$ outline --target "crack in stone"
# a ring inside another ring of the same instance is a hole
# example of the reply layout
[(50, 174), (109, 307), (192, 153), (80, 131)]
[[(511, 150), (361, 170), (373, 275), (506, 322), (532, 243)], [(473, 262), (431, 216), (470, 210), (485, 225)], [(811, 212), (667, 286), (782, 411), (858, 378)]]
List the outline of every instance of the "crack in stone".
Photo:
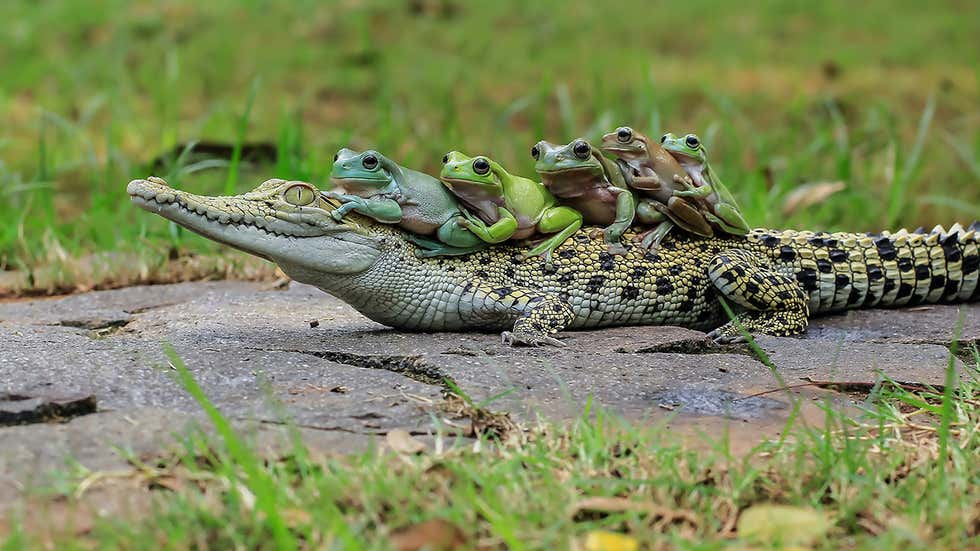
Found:
[(674, 353), (694, 355), (705, 355), (730, 354), (746, 356), (759, 361), (758, 357), (747, 344), (735, 344), (721, 345), (709, 340), (683, 340), (657, 344), (652, 346), (633, 349), (626, 347), (615, 348), (614, 353), (633, 353), (637, 354), (658, 353)]
[(184, 304), (188, 301), (174, 301), (156, 304), (149, 305), (123, 310), (126, 313), (134, 315), (142, 314), (153, 310)]
[(288, 352), (310, 355), (322, 359), (355, 367), (384, 370), (399, 374), (415, 381), (430, 385), (439, 386), (448, 390), (450, 386), (447, 382), (455, 384), (452, 378), (445, 374), (437, 367), (425, 361), (422, 356), (414, 355), (369, 355), (326, 350), (276, 349), (250, 348), (250, 350)]
[(131, 323), (132, 319), (70, 319), (68, 320), (61, 320), (56, 323), (48, 324), (49, 326), (58, 327), (65, 327), (86, 329), (99, 332), (102, 331), (117, 330)]
[(5, 426), (33, 424), (51, 422), (61, 422), (97, 412), (97, 403), (95, 395), (80, 395), (56, 396), (21, 394), (8, 394), (0, 393), (0, 427)]

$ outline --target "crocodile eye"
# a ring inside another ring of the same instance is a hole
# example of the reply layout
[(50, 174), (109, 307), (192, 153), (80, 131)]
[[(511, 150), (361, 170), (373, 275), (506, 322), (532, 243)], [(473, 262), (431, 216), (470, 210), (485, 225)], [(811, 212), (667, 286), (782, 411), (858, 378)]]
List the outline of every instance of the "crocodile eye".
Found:
[(700, 142), (697, 136), (692, 134), (690, 134), (685, 137), (685, 142), (687, 146), (693, 149), (698, 149)]
[(668, 134), (663, 134), (660, 140), (661, 145), (662, 144), (665, 143), (668, 137)]
[(573, 151), (578, 158), (583, 159), (588, 159), (591, 153), (591, 149), (588, 143), (581, 141), (577, 141), (573, 147)]
[(617, 140), (621, 143), (627, 143), (631, 141), (633, 136), (632, 130), (628, 127), (620, 127), (617, 131)]
[(284, 200), (289, 203), (296, 206), (306, 206), (314, 202), (316, 195), (315, 191), (308, 186), (304, 185), (293, 185), (286, 190), (283, 195)]
[(442, 159), (442, 163), (444, 164), (448, 163), (449, 158), (447, 153), (446, 155), (444, 155)]
[(473, 160), (472, 167), (474, 172), (479, 175), (486, 175), (490, 170), (490, 165), (487, 160), (481, 157)]
[(536, 145), (531, 148), (531, 156), (536, 160), (538, 160), (540, 156), (540, 151), (539, 147)]
[(366, 155), (362, 160), (362, 164), (365, 169), (369, 170), (373, 170), (378, 167), (379, 162), (376, 156), (372, 155)]

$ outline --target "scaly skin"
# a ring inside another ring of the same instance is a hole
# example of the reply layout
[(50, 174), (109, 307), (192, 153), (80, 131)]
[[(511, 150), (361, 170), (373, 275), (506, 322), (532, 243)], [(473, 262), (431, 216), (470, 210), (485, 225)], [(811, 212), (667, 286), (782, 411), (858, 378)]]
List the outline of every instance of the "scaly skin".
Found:
[(161, 179), (131, 181), (127, 189), (135, 204), (207, 237), (273, 261), (295, 280), (315, 285), (345, 301), (371, 319), (399, 329), (421, 331), (470, 330), (504, 330), (504, 339), (512, 343), (561, 344), (554, 338), (559, 331), (621, 325), (668, 324), (701, 329), (717, 328), (712, 334), (720, 341), (738, 340), (738, 328), (727, 320), (718, 296), (726, 297), (746, 330), (785, 336), (804, 332), (809, 316), (853, 308), (903, 306), (926, 303), (974, 301), (979, 300), (980, 226), (939, 228), (928, 234), (900, 232), (878, 234), (822, 233), (757, 229), (742, 237), (706, 238), (670, 234), (655, 253), (628, 245), (625, 256), (609, 255), (602, 238), (590, 236), (592, 228), (581, 229), (556, 250), (551, 266), (539, 258), (521, 260), (527, 248), (505, 244), (460, 257), (417, 258), (405, 231), (353, 214), (338, 223), (329, 214), (340, 205), (321, 196), (307, 206), (296, 206), (286, 199), (307, 194), (289, 191), (295, 186), (308, 184), (271, 179), (250, 193), (233, 197), (202, 197), (169, 188)]

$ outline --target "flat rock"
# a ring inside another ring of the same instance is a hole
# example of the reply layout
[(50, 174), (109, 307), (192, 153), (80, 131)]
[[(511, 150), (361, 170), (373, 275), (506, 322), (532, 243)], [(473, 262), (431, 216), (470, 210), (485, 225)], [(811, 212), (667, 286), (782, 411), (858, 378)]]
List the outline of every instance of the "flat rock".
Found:
[[(947, 346), (962, 315), (962, 340), (974, 343), (980, 335), (980, 306), (940, 306), (902, 310), (868, 311), (814, 320), (809, 334), (801, 338), (761, 337), (757, 342), (777, 369), (770, 369), (746, 347), (717, 347), (702, 332), (676, 327), (626, 327), (564, 334), (564, 348), (508, 348), (492, 333), (409, 334), (390, 329), (366, 319), (342, 302), (311, 287), (293, 283), (288, 290), (271, 290), (252, 283), (215, 282), (128, 288), (60, 298), (0, 303), (0, 393), (34, 396), (95, 395), (100, 412), (57, 424), (37, 423), (0, 429), (0, 480), (22, 491), (73, 456), (89, 469), (112, 469), (125, 463), (114, 447), (150, 454), (163, 452), (187, 423), (200, 421), (201, 407), (177, 384), (162, 346), (171, 344), (213, 402), (239, 425), (279, 433), (283, 420), (291, 420), (322, 448), (337, 452), (357, 451), (392, 428), (403, 428), (420, 435), (449, 431), (441, 406), (445, 390), (453, 385), (480, 404), (524, 421), (565, 421), (599, 409), (624, 419), (667, 426), (673, 436), (726, 431), (738, 446), (750, 447), (765, 437), (777, 437), (798, 400), (802, 418), (820, 422), (824, 404), (851, 411), (855, 397), (799, 384), (803, 379), (871, 384), (886, 377), (903, 382), (942, 384), (951, 357)], [(953, 366), (961, 373), (970, 369), (954, 357)]]
[(967, 346), (980, 343), (980, 307), (976, 303), (960, 305), (930, 305), (901, 309), (883, 309), (857, 310), (838, 315), (812, 319), (806, 338), (823, 340), (917, 344), (936, 344), (947, 346), (955, 340)]

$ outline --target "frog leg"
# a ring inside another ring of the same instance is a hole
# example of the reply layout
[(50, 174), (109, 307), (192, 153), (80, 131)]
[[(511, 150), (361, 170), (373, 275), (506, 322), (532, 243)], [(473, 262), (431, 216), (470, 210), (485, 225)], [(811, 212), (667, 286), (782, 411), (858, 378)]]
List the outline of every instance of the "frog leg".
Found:
[(706, 213), (698, 209), (688, 201), (675, 196), (669, 199), (666, 206), (666, 214), (676, 223), (688, 232), (704, 237), (712, 237), (714, 233), (713, 229), (706, 219)]
[[(806, 293), (794, 279), (774, 271), (768, 262), (745, 250), (739, 249), (728, 249), (718, 254), (710, 260), (707, 269), (709, 278), (722, 295), (744, 309), (735, 315), (735, 320), (747, 331), (783, 336), (801, 334), (808, 325), (808, 302)], [(730, 321), (708, 334), (712, 338), (720, 343), (742, 342), (744, 338), (735, 322)]]
[(437, 231), (437, 236), (441, 242), (453, 247), (464, 248), (469, 248), (479, 245), (482, 249), (485, 242), (472, 232), (462, 226), (459, 222), (458, 217), (454, 216), (439, 227)]
[(421, 248), (415, 252), (417, 257), (424, 258), (439, 256), (459, 256), (482, 250), (487, 247), (487, 243), (472, 232), (463, 227), (460, 222), (460, 217), (454, 216), (439, 227), (436, 233), (438, 241), (410, 234), (407, 239)]
[(482, 250), (487, 247), (486, 243), (480, 242), (475, 245), (467, 247), (457, 247), (448, 245), (438, 241), (415, 235), (409, 234), (406, 239), (419, 247), (415, 252), (416, 257), (421, 258), (427, 258), (439, 256), (456, 256), (468, 254)]
[(523, 255), (527, 258), (540, 255), (545, 255), (546, 261), (550, 262), (553, 250), (561, 244), (581, 227), (583, 219), (582, 214), (573, 208), (565, 206), (546, 208), (536, 227), (542, 233), (549, 234), (556, 233)]
[(676, 190), (671, 193), (675, 197), (682, 197), (705, 198), (714, 193), (714, 189), (710, 186), (705, 186), (695, 187), (686, 181), (678, 180), (679, 183), (683, 183), (687, 189), (685, 190)]
[(662, 182), (655, 174), (650, 176), (634, 176), (630, 182), (630, 186), (636, 189), (654, 192), (659, 192), (663, 189)]
[(500, 216), (499, 220), (488, 227), (483, 221), (467, 213), (465, 217), (457, 217), (457, 223), (462, 227), (468, 230), (485, 242), (495, 244), (505, 241), (511, 237), (518, 229), (518, 221), (510, 211), (502, 207), (498, 207), (498, 212)]
[(636, 215), (636, 202), (632, 193), (625, 189), (610, 186), (609, 191), (617, 193), (616, 212), (614, 222), (603, 230), (605, 244), (610, 245), (618, 244), (624, 232), (630, 228)]
[(643, 199), (636, 206), (636, 219), (644, 225), (650, 225), (654, 227), (637, 235), (642, 247), (649, 250), (658, 248), (661, 240), (670, 232), (674, 225), (667, 216), (655, 206), (661, 203), (648, 199)]
[(341, 206), (331, 211), (331, 215), (335, 220), (339, 221), (351, 210), (361, 213), (380, 222), (392, 224), (400, 222), (402, 218), (402, 210), (398, 202), (392, 199), (366, 199), (361, 197), (349, 195), (340, 195), (341, 200), (345, 201)]
[(746, 235), (750, 230), (748, 224), (743, 217), (739, 209), (727, 203), (713, 205), (713, 210), (718, 216), (706, 212), (705, 218), (710, 222), (728, 233), (735, 235)]

